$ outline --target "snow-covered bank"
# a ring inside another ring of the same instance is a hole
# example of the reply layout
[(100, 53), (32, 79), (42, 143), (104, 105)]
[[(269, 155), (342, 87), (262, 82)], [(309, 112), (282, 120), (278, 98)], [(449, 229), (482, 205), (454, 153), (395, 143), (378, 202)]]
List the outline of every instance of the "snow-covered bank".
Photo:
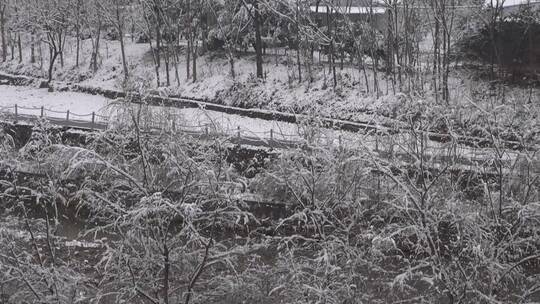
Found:
[[(364, 134), (349, 132), (316, 126), (313, 121), (298, 124), (285, 122), (266, 120), (208, 110), (201, 108), (182, 108), (145, 105), (109, 100), (101, 96), (80, 93), (66, 92), (49, 92), (45, 89), (39, 89), (26, 87), (0, 86), (0, 107), (12, 112), (16, 103), (19, 107), (19, 114), (28, 114), (39, 115), (41, 106), (54, 112), (46, 111), (47, 117), (65, 118), (67, 110), (79, 114), (88, 114), (94, 112), (107, 117), (110, 124), (121, 123), (131, 123), (131, 117), (141, 109), (143, 127), (165, 128), (196, 132), (202, 134), (206, 132), (228, 136), (240, 136), (244, 138), (255, 138), (263, 141), (272, 139), (301, 143), (307, 141), (316, 142), (320, 145), (337, 146), (342, 145), (348, 148), (357, 149), (365, 149), (387, 153), (403, 154), (407, 146), (417, 144), (417, 139), (407, 132), (396, 134), (386, 134), (382, 136), (370, 133)], [(465, 145), (450, 142), (446, 143), (429, 140), (425, 143), (425, 153), (435, 158), (447, 158), (452, 156), (457, 163), (473, 166), (495, 158), (495, 153), (493, 149), (472, 148)], [(521, 153), (514, 151), (507, 151), (501, 158), (506, 162), (511, 163), (518, 159)], [(89, 121), (92, 116), (82, 116), (81, 120)], [(36, 109), (30, 110), (23, 109), (31, 107)]]

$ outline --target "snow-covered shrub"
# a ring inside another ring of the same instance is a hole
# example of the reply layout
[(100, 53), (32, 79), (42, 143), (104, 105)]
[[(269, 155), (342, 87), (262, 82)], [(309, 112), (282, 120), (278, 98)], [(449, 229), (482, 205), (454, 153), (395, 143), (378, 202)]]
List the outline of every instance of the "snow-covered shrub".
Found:
[(61, 139), (55, 127), (51, 124), (45, 119), (37, 119), (37, 121), (32, 130), (31, 138), (21, 150), (20, 153), (23, 158), (30, 159), (35, 159), (43, 149), (50, 146), (61, 142)]
[[(156, 298), (160, 301), (183, 302), (197, 301), (205, 292), (200, 287), (228, 272), (229, 267), (237, 267), (237, 257), (248, 251), (252, 244), (237, 244), (218, 237), (217, 231), (232, 229), (243, 229), (244, 225), (255, 222), (251, 214), (240, 209), (241, 202), (233, 199), (228, 191), (232, 182), (228, 164), (224, 160), (225, 155), (220, 149), (208, 148), (204, 145), (189, 143), (183, 135), (163, 134), (153, 137), (140, 138), (134, 129), (114, 134), (119, 140), (110, 140), (110, 133), (102, 138), (96, 136), (94, 144), (100, 151), (99, 160), (107, 165), (107, 170), (115, 174), (102, 174), (86, 181), (76, 196), (80, 199), (80, 208), (90, 211), (91, 218), (103, 224), (95, 228), (96, 233), (114, 234), (120, 237), (108, 243), (107, 251), (103, 259), (97, 266), (104, 275), (106, 287), (101, 290), (104, 294), (109, 287), (117, 291), (118, 299), (128, 301), (134, 297), (147, 295)], [(126, 274), (136, 281), (125, 280)]]
[(15, 143), (12, 136), (6, 132), (5, 128), (0, 125), (0, 154), (8, 155), (14, 152), (16, 148)]
[(43, 170), (52, 176), (59, 176), (65, 180), (83, 180), (86, 178), (95, 178), (100, 175), (105, 173), (107, 166), (103, 161), (99, 159), (93, 151), (78, 147), (73, 147), (56, 144), (43, 148), (39, 155), (42, 162), (40, 169)]
[(391, 237), (387, 237), (375, 236), (371, 242), (373, 250), (377, 250), (384, 253), (388, 252), (397, 248), (395, 242)]

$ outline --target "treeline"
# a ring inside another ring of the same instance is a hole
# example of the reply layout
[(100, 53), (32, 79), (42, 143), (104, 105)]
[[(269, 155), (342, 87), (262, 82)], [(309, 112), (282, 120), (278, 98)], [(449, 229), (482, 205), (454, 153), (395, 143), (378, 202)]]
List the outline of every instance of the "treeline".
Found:
[(327, 68), (334, 88), (338, 85), (340, 72), (346, 64), (354, 66), (363, 77), (363, 89), (378, 96), (381, 90), (380, 80), (384, 79), (393, 92), (408, 91), (424, 91), (427, 84), (431, 87), (437, 100), (450, 101), (449, 78), (451, 67), (457, 57), (453, 46), (474, 18), (493, 28), (502, 13), (501, 7), (484, 11), (483, 1), (471, 0), (360, 0), (354, 1), (332, 0), (115, 0), (0, 0), (0, 27), (2, 39), (2, 60), (24, 60), (22, 48), (30, 48), (30, 62), (36, 62), (36, 43), (45, 43), (49, 54), (39, 54), (40, 61), (47, 57), (49, 83), (57, 64), (63, 66), (67, 43), (75, 43), (75, 66), (80, 65), (81, 39), (90, 39), (92, 43), (91, 70), (95, 73), (99, 67), (98, 59), (102, 37), (119, 40), (124, 78), (129, 79), (130, 69), (126, 57), (125, 39), (128, 35), (135, 41), (149, 44), (155, 69), (157, 86), (179, 84), (182, 78), (180, 62), (185, 63), (185, 78), (194, 81), (198, 79), (197, 64), (199, 57), (207, 51), (222, 50), (227, 56), (231, 77), (236, 78), (235, 62), (240, 53), (253, 49), (255, 53), (256, 77), (265, 79), (264, 61), (267, 48), (285, 48), (293, 60), (287, 60), (297, 82), (313, 81), (316, 68)]

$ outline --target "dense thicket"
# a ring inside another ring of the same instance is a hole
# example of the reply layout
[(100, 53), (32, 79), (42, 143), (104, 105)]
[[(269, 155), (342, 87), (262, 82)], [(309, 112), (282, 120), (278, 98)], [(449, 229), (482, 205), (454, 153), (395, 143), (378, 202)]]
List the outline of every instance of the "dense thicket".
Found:
[(481, 25), (463, 38), (460, 42), (461, 52), (469, 55), (486, 62), (499, 65), (511, 73), (518, 76), (522, 74), (533, 74), (540, 68), (540, 24), (540, 17), (539, 12), (524, 8), (518, 12), (504, 18), (499, 19), (492, 25)]
[[(103, 133), (90, 135), (86, 144), (67, 146), (47, 122), (39, 121), (26, 145), (19, 149), (10, 134), (0, 131), (0, 206), (2, 224), (0, 231), (0, 282), (3, 303), (254, 303), (385, 303), (399, 301), (422, 303), (505, 303), (537, 301), (539, 297), (540, 222), (538, 155), (532, 151), (515, 163), (509, 162), (500, 154), (475, 165), (463, 166), (458, 162), (465, 156), (454, 141), (438, 153), (423, 134), (433, 123), (429, 117), (417, 116), (409, 145), (398, 145), (383, 137), (376, 150), (329, 146), (324, 143), (322, 130), (309, 124), (305, 147), (281, 152), (271, 158), (247, 160), (238, 167), (226, 141), (221, 138), (205, 141), (168, 130), (148, 137), (138, 128), (148, 113), (138, 104), (117, 127)], [(359, 148), (371, 144), (368, 136), (357, 139)], [(73, 235), (86, 242), (72, 241)]]

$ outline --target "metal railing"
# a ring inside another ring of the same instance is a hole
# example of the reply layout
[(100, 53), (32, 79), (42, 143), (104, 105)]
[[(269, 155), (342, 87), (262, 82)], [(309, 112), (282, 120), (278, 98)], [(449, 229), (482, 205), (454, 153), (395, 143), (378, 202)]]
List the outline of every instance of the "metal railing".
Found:
[[(78, 114), (69, 110), (65, 111), (58, 111), (41, 106), (42, 107), (34, 107), (22, 106), (15, 104), (12, 106), (0, 106), (0, 112), (7, 114), (12, 116), (14, 121), (25, 120), (34, 120), (37, 118), (46, 118), (52, 122), (60, 125), (86, 128), (91, 129), (106, 129), (109, 122), (109, 117), (107, 116), (101, 115), (94, 112), (86, 114)], [(58, 115), (47, 115), (50, 113)]]
[[(264, 144), (273, 143), (290, 144), (301, 142), (301, 136), (297, 134), (288, 134), (277, 131), (272, 128), (268, 131), (260, 132), (256, 132), (245, 129), (239, 126), (233, 131), (229, 130), (221, 131), (216, 128), (214, 124), (209, 123), (194, 125), (189, 125), (182, 123), (180, 115), (172, 114), (168, 114), (167, 121), (159, 120), (151, 120), (143, 126), (144, 129), (157, 131), (166, 130), (185, 132), (208, 136), (228, 136), (237, 139), (242, 139), (260, 142)], [(109, 116), (101, 115), (95, 112), (84, 114), (76, 113), (70, 110), (64, 111), (59, 111), (47, 108), (43, 106), (39, 107), (31, 107), (15, 104), (12, 106), (0, 106), (0, 112), (9, 115), (12, 120), (16, 122), (23, 120), (35, 120), (38, 118), (47, 118), (51, 123), (63, 126), (67, 126), (90, 129), (107, 129), (109, 126)], [(52, 113), (57, 115), (47, 115)]]

